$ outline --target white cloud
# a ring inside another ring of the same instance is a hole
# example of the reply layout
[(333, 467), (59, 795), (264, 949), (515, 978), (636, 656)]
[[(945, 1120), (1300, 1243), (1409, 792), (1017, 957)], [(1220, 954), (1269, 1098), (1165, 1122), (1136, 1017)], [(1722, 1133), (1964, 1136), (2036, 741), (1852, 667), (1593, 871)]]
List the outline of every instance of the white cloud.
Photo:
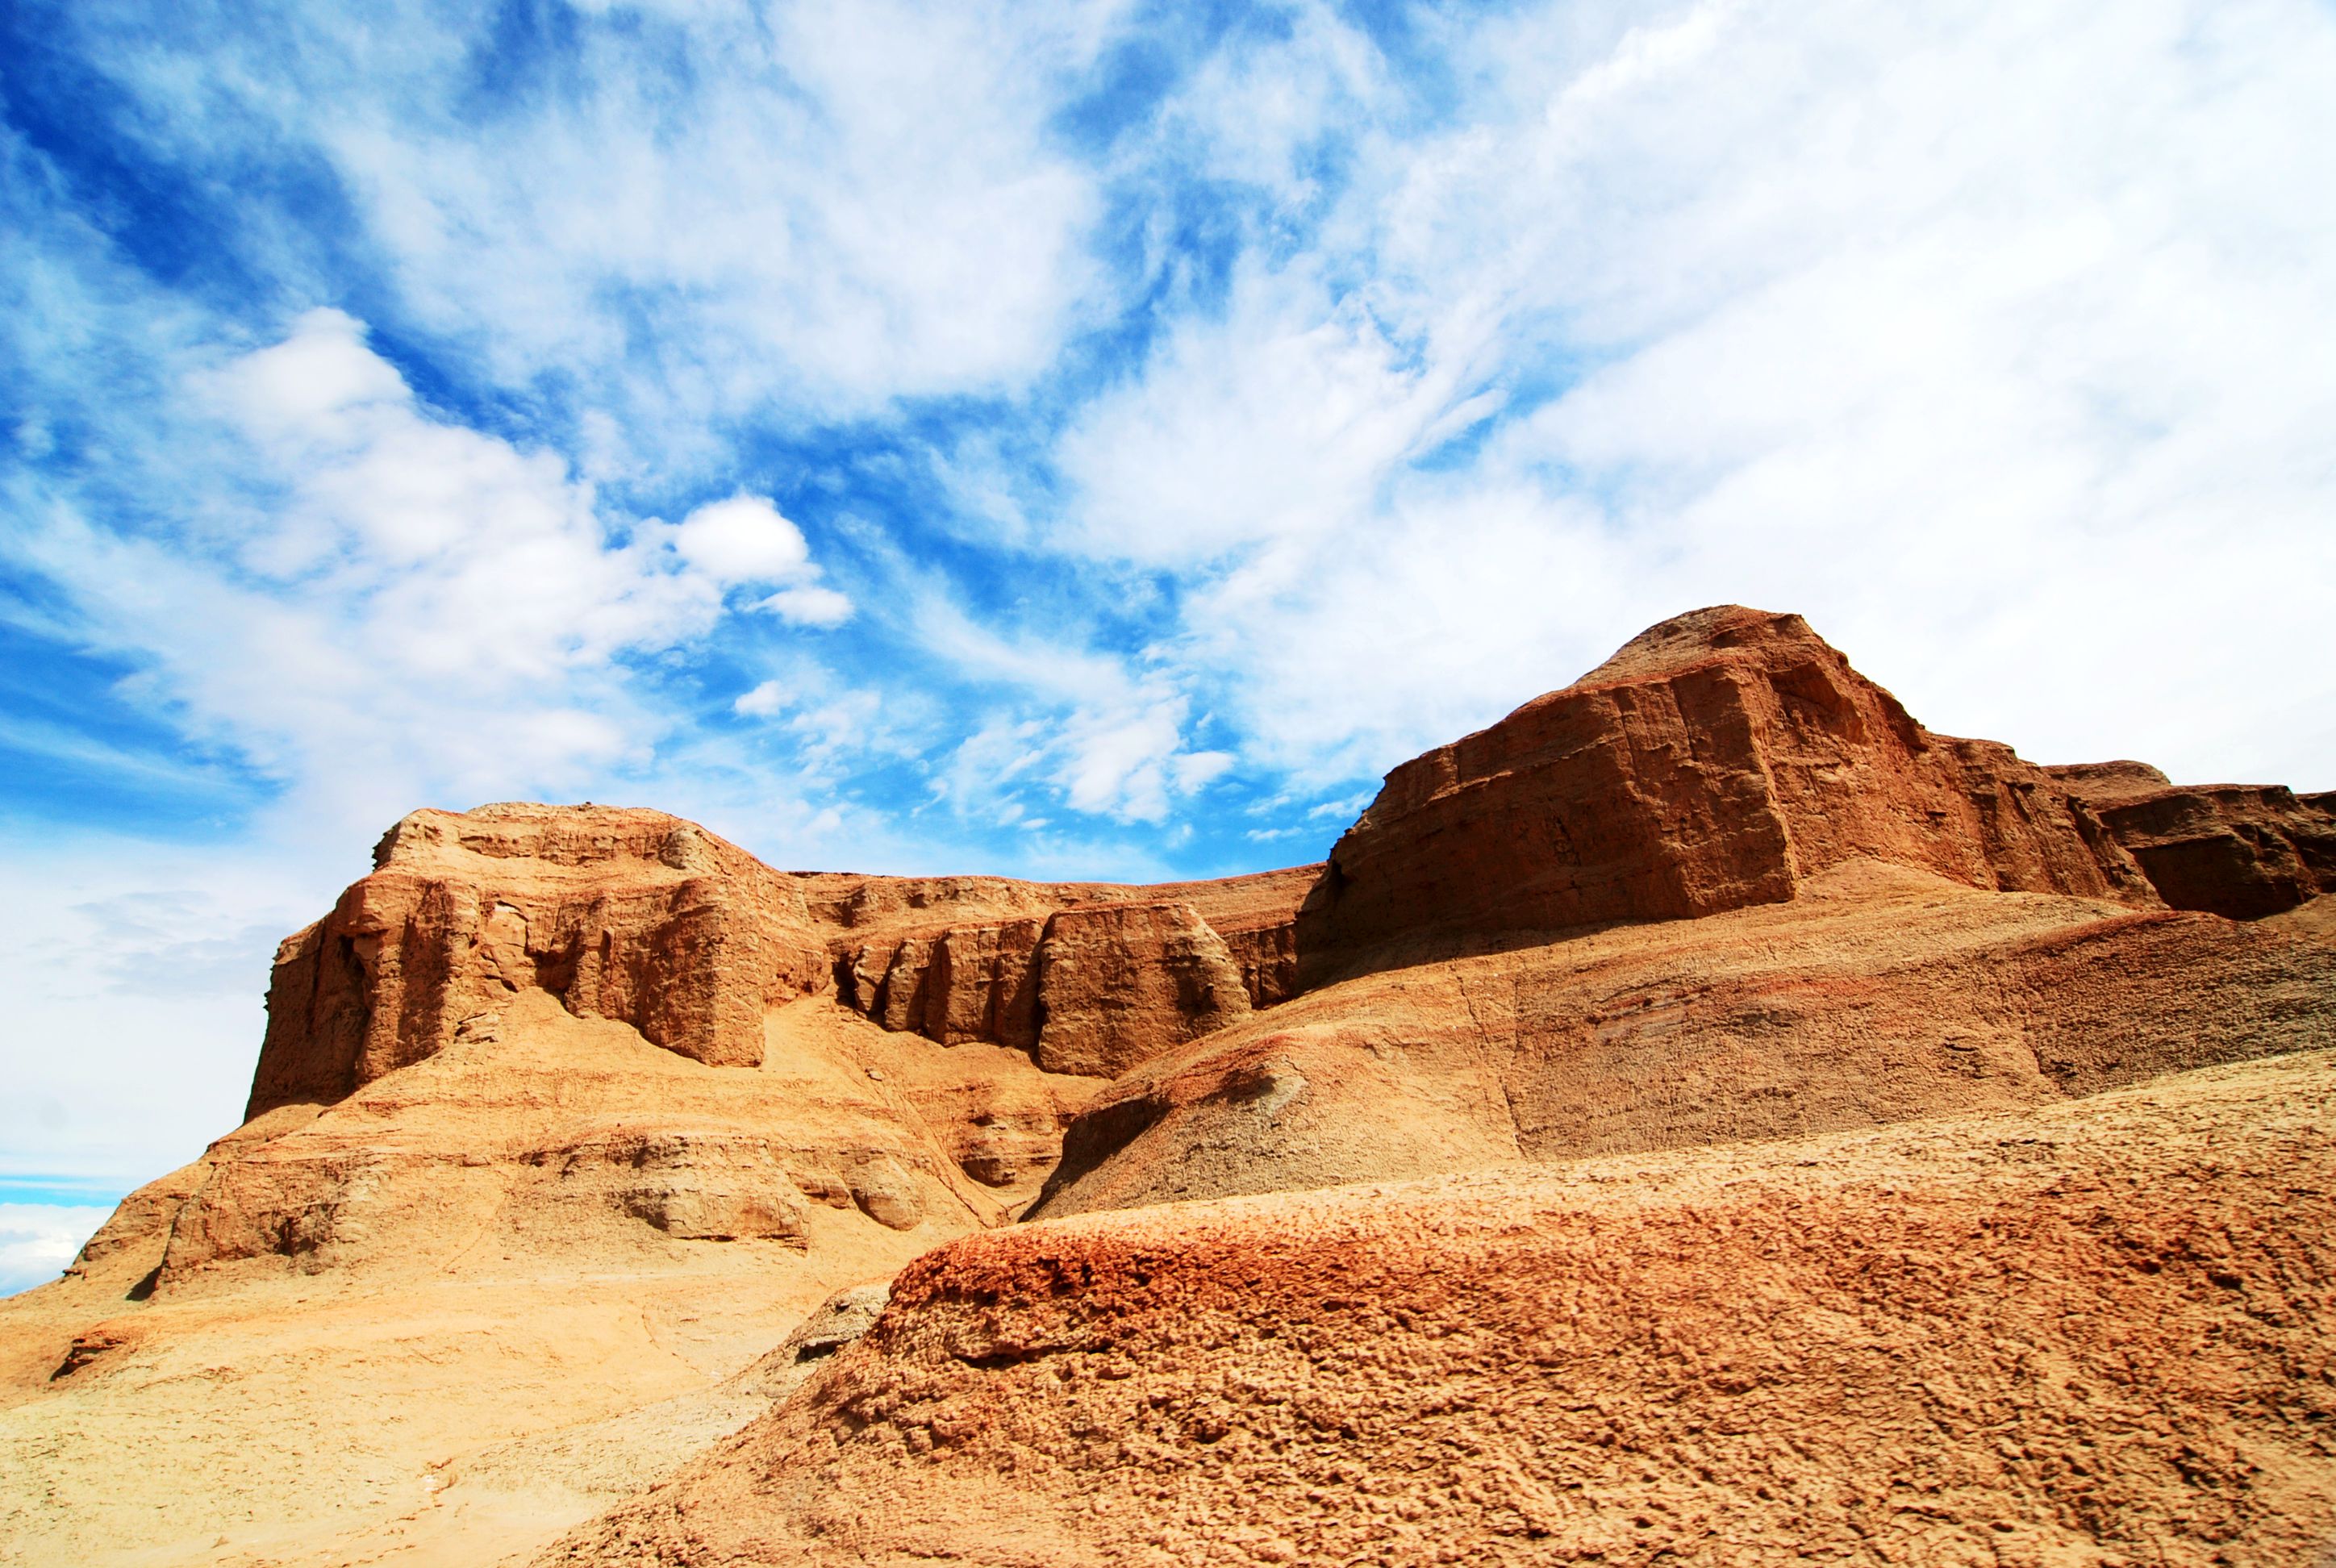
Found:
[(785, 584), (754, 606), (793, 624), (829, 629), (851, 618), (854, 607), (847, 595), (816, 582), (822, 570), (810, 560), (808, 546), (799, 528), (784, 517), (767, 498), (742, 494), (697, 508), (676, 529), (674, 546), (684, 560), (723, 587), (745, 584)]
[(0, 1203), (0, 1297), (55, 1280), (78, 1252), (80, 1248), (111, 1214), (110, 1207)]
[(803, 574), (810, 566), (808, 547), (799, 528), (784, 517), (768, 499), (743, 494), (696, 508), (678, 525), (673, 543), (683, 558), (721, 585), (784, 581)]
[(0, 861), (0, 986), (11, 998), (5, 1093), (0, 1093), (0, 1178), (41, 1179), (123, 1190), (190, 1160), (239, 1119), (265, 1019), (261, 1004), (277, 941), (326, 910), (339, 887), (367, 870), (365, 843), (354, 839), (316, 853), (238, 844), (196, 849), (87, 832), (17, 837)]
[(795, 624), (831, 628), (852, 613), (847, 598), (822, 585), (802, 535), (766, 499), (743, 494), (696, 510), (676, 529), (609, 516), (562, 460), (447, 421), (422, 406), (397, 371), (365, 345), (363, 326), (337, 310), (304, 315), (287, 338), (194, 379), (194, 397), (251, 443), (258, 467), (214, 472), (213, 485), (243, 485), (249, 499), (229, 509), (192, 510), (193, 533), (175, 539), (114, 532), (62, 510), (20, 547), (34, 567), (67, 589), (103, 639), (151, 663), (150, 680), (196, 733), (244, 752), (347, 833), (365, 831), (417, 803), (561, 792), (645, 758), (668, 724), (633, 695), (622, 659), (697, 638), (715, 625), (729, 586), (782, 584), (762, 605)]
[[(991, 12), (904, 0), (814, 3), (768, 8), (664, 6), (586, 14), (542, 56), (507, 51), (492, 12), (403, 5), (360, 18), (325, 9), (170, 28), (102, 5), (74, 14), (75, 44), (150, 108), (143, 127), (173, 161), (296, 149), (332, 173), (412, 320), (509, 385), (551, 378), (620, 417), (594, 431), (599, 472), (718, 461), (725, 424), (776, 408), (829, 417), (878, 409), (891, 398), (1007, 386), (1045, 370), (1099, 280), (1083, 241), (1100, 208), (1093, 173), (1056, 146), (1047, 126), (1066, 75), (1089, 64), (1121, 7), (1117, 2)], [(482, 69), (510, 73), (504, 93), (481, 89)]]
[[(1455, 37), (1466, 97), (1452, 127), (1422, 140), (1350, 124), (1354, 179), (1313, 248), (1251, 247), (1222, 317), (1185, 318), (1134, 381), (1088, 411), (1063, 443), (1079, 550), (1184, 572), (1185, 630), (1169, 675), (1241, 717), (1248, 755), (1304, 771), (1383, 766), (1566, 680), (1651, 619), (1723, 599), (1799, 609), (1938, 726), (2001, 736), (2049, 759), (2137, 752), (2185, 775), (2245, 774), (2336, 783), (2329, 726), (2336, 683), (2317, 647), (2336, 555), (2325, 433), (2336, 420), (2336, 359), (2306, 346), (2336, 336), (2336, 200), (2321, 150), (2336, 143), (2336, 17), (2300, 0), (2211, 5), (1966, 5), (1922, 11), (1707, 4), (1622, 13), (1533, 8)], [(1547, 387), (1554, 365), (1562, 396), (1420, 469), (1436, 443)]]
[(820, 628), (832, 628), (851, 618), (855, 608), (848, 596), (832, 589), (815, 585), (802, 585), (784, 589), (758, 602), (757, 608), (774, 614), (793, 624)]

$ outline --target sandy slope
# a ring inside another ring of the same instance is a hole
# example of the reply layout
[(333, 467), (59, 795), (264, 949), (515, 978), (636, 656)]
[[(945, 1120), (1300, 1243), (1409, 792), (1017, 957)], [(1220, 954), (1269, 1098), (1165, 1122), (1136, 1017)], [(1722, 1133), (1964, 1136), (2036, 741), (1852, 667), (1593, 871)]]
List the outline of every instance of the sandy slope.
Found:
[[(571, 1018), (544, 998), (521, 996), (493, 1031), (382, 1079), (337, 1106), (276, 1111), (130, 1203), (85, 1273), (0, 1304), (0, 1562), (155, 1563), (487, 1563), (529, 1547), (640, 1485), (767, 1406), (759, 1395), (723, 1385), (838, 1286), (888, 1276), (922, 1250), (1004, 1215), (999, 1195), (963, 1179), (917, 1116), (918, 1096), (945, 1107), (984, 1075), (988, 1102), (1055, 1108), (1055, 1085), (1018, 1056), (982, 1047), (945, 1053), (813, 1000), (774, 1012), (762, 1068), (710, 1068), (650, 1047), (623, 1025)], [(699, 1214), (779, 1203), (796, 1235), (722, 1241), (669, 1235), (632, 1212), (644, 1185), (696, 1197)], [(304, 1224), (323, 1191), (333, 1219), (296, 1251), (235, 1255), (238, 1237), (279, 1211)], [(889, 1225), (851, 1195), (876, 1163), (913, 1221), (876, 1195)], [(646, 1170), (599, 1154), (646, 1145), (682, 1153)], [(169, 1251), (173, 1261), (149, 1299), (132, 1300)], [(86, 1364), (54, 1378), (78, 1338)]]
[(1046, 1215), (1731, 1141), (1769, 1138), (2051, 1103), (2157, 1073), (2336, 1042), (2336, 950), (2305, 909), (2257, 924), (2064, 895), (1987, 891), (1907, 866), (1853, 860), (1809, 880), (1793, 901), (1701, 917), (1515, 939), (1463, 957), (1435, 935), (1382, 954), (1383, 968), (1308, 994), (1147, 1063), (1112, 1084), (1072, 1127), (1063, 1164), (1036, 1213)]
[(910, 1266), (879, 1325), (789, 1401), (659, 1488), (570, 1536), (546, 1563), (1912, 1563), (1964, 1568), (2301, 1568), (2336, 1548), (2336, 1058), (2319, 1052), (2176, 1076), (2038, 1111), (1461, 1176), (1098, 1213), (967, 1238)]

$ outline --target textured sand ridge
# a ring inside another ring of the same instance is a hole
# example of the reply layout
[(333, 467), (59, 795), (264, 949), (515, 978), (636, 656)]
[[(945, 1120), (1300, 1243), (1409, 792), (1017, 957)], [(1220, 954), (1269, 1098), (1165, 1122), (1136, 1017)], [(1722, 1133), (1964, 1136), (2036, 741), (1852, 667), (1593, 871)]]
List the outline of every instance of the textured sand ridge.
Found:
[(2336, 801), (2266, 785), (2180, 785), (2131, 760), (2039, 768), (1995, 744), (1933, 735), (1794, 617), (1720, 606), (1654, 627), (1581, 682), (1401, 767), (1322, 865), (1161, 887), (778, 872), (695, 824), (651, 810), (513, 804), (411, 813), (381, 841), (374, 872), (278, 952), (246, 1125), (125, 1202), (63, 1280), (0, 1304), (0, 1561), (31, 1563), (1830, 1562), (2118, 1567), (2332, 1562), (2329, 1102), (2336, 1068)]

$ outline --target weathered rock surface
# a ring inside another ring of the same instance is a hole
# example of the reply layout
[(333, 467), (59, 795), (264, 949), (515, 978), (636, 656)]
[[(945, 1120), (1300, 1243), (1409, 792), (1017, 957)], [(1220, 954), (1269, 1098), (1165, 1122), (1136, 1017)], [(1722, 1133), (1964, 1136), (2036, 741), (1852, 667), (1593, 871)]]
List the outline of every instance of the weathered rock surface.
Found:
[[(574, 1015), (628, 1023), (654, 1044), (707, 1065), (752, 1066), (760, 1061), (764, 1012), (793, 998), (830, 992), (882, 1025), (949, 1045), (988, 1040), (1052, 1057), (1105, 1077), (1152, 1050), (1182, 1042), (1231, 1016), (1232, 999), (1144, 968), (1172, 956), (1142, 920), (1117, 922), (1092, 912), (1127, 904), (1174, 903), (1212, 933), (1219, 920), (1241, 946), (1233, 978), (1256, 1007), (1284, 998), (1293, 988), (1295, 910), (1319, 867), (1163, 887), (1028, 883), (991, 877), (912, 879), (780, 873), (696, 824), (659, 813), (615, 807), (501, 804), (467, 813), (414, 812), (383, 838), (375, 872), (348, 889), (331, 915), (283, 944), (269, 990), (269, 1025), (246, 1115), (294, 1104), (326, 1104), (448, 1047), (464, 1023), (522, 991), (549, 993)], [(1112, 975), (1125, 991), (1082, 998), (1046, 1030), (1038, 1000), (1050, 930), (1060, 916), (1063, 934), (1052, 952), (1082, 973)], [(1179, 937), (1175, 962), (1194, 941), (1223, 950), (1222, 938)]]
[(2051, 773), (2084, 801), (2148, 878), (2156, 893), (2171, 907), (2250, 920), (2287, 911), (2336, 888), (2336, 794), (2298, 794), (2283, 786), (2225, 784), (2175, 786), (2159, 771), (2134, 763), (2056, 767)]
[(1373, 966), (1383, 943), (1435, 935), (1463, 941), (1630, 920), (1681, 919), (1789, 899), (1806, 879), (1851, 859), (1888, 860), (1985, 889), (2157, 901), (2129, 856), (2051, 775), (1996, 744), (1933, 735), (1795, 617), (1727, 606), (1698, 611), (1651, 628), (1576, 685), (1533, 701), (1493, 726), (1396, 768), (1370, 809), (1341, 838), (1296, 921), (1301, 989)]
[(2336, 1103), (2336, 1063), (2321, 1052), (2169, 1079), (2048, 1109), (1813, 1139), (1099, 1215), (968, 1237), (905, 1269), (877, 1326), (776, 1409), (663, 1485), (569, 1536), (544, 1563), (852, 1563), (971, 1559), (1006, 1568), (1099, 1563), (1923, 1563), (1947, 1568), (2146, 1563), (2174, 1568), (2290, 1568), (2316, 1562), (2336, 1534), (2336, 1155), (2323, 1127)]
[[(763, 1012), (793, 998), (829, 992), (883, 1025), (952, 1046), (980, 1039), (1076, 1066), (1055, 1069), (1104, 1076), (1292, 992), (1296, 907), (1319, 867), (1145, 889), (1103, 883), (1022, 883), (995, 875), (920, 879), (778, 872), (702, 827), (658, 811), (507, 803), (462, 813), (416, 810), (382, 837), (373, 871), (317, 923), (284, 941), (268, 989), (268, 1027), (246, 1115), (334, 1101), (451, 1046), (462, 1027), (519, 993), (545, 992), (574, 1015), (630, 1024), (653, 1044), (714, 1066), (762, 1062)], [(1063, 971), (1061, 1012), (1047, 1025), (1038, 997), (1049, 962)], [(1120, 904), (1173, 904), (1182, 915), (1114, 919)], [(1237, 958), (1210, 920), (1220, 920), (1241, 948)], [(1223, 962), (1242, 998), (1224, 992)]]
[(246, 1115), (295, 1103), (332, 1103), (376, 1078), (443, 1050), (462, 1023), (520, 991), (547, 991), (578, 1016), (628, 1023), (652, 1043), (707, 1065), (752, 1066), (760, 1061), (764, 1008), (826, 985), (830, 960), (793, 886), (738, 848), (681, 819), (634, 809), (506, 804), (462, 813), (416, 811), (391, 829), (375, 851), (375, 872), (350, 888), (329, 916), (284, 943), (268, 991), (269, 1023)]
[(1286, 999), (1297, 991), (1296, 910), (1321, 870), (1310, 866), (1209, 882), (1151, 886), (1017, 883), (998, 879), (855, 879), (848, 891), (825, 886), (848, 879), (816, 878), (810, 908), (832, 931), (839, 998), (892, 1030), (913, 1031), (950, 1046), (980, 1039), (1030, 1052), (1050, 1071), (1110, 1076), (1144, 1057)]
[(1249, 1016), (1251, 1010), (1241, 969), (1221, 937), (1187, 903), (1165, 902), (1066, 911), (1051, 918), (1038, 956), (1037, 1060), (1046, 1070), (1113, 1077), (1173, 1045), (1208, 1034)]
[(1741, 1140), (1780, 1138), (1922, 1117), (2039, 1106), (2164, 1072), (2336, 1044), (2336, 945), (2311, 930), (2045, 894), (1994, 893), (1887, 862), (1851, 862), (1803, 882), (1795, 900), (1682, 921), (1621, 926), (1556, 943), (1393, 967), (1329, 986), (1146, 1063), (1105, 1088), (1068, 1131), (1061, 1163), (1032, 1215), (1040, 1216)]
[[(820, 997), (800, 998), (762, 1016), (758, 1066), (710, 1066), (652, 1045), (629, 1025), (572, 1015), (550, 990), (526, 988), (463, 1023), (436, 1053), (374, 1078), (329, 1105), (289, 1105), (263, 1115), (124, 1203), (66, 1279), (0, 1305), (0, 1556), (29, 1563), (495, 1562), (628, 1493), (766, 1406), (765, 1392), (725, 1383), (840, 1285), (884, 1277), (937, 1242), (1005, 1221), (1050, 1168), (1063, 1125), (1095, 1083), (1041, 1073), (1024, 1054), (891, 1034)], [(968, 1179), (957, 1139), (977, 1115), (1006, 1138), (1008, 1169), (996, 1184)]]

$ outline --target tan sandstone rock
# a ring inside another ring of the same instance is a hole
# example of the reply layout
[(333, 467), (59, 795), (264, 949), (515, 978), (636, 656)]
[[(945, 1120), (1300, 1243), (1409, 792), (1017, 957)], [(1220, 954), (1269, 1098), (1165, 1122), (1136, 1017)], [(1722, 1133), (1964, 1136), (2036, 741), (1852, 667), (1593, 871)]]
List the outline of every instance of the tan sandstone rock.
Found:
[(445, 1047), (463, 1023), (522, 990), (558, 996), (571, 1013), (629, 1023), (652, 1043), (706, 1064), (754, 1066), (760, 1058), (764, 1008), (829, 984), (830, 959), (793, 886), (745, 852), (684, 820), (637, 809), (509, 804), (462, 813), (416, 811), (393, 828), (375, 851), (375, 872), (349, 889), (329, 917), (285, 941), (269, 989), (269, 1021), (247, 1115), (291, 1103), (326, 1103)]
[(1251, 1008), (1241, 969), (1222, 940), (1188, 903), (1164, 902), (1066, 910), (1050, 918), (1039, 950), (1037, 1063), (1046, 1070), (1111, 1077), (1170, 1047), (1208, 1034), (1250, 1014)]

